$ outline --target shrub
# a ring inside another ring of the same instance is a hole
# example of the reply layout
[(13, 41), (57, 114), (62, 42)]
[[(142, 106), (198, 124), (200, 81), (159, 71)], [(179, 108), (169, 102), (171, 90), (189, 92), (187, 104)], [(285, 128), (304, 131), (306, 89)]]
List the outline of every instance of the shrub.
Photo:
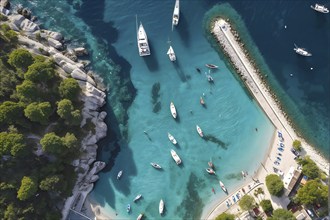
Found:
[(270, 200), (262, 200), (260, 203), (261, 206), (265, 213), (270, 213), (270, 215), (273, 211), (273, 208)]
[(17, 69), (21, 69), (25, 72), (29, 66), (33, 63), (34, 60), (30, 52), (24, 49), (15, 49), (9, 56), (9, 58), (8, 63), (13, 66), (17, 68)]
[(256, 208), (256, 204), (255, 201), (253, 197), (249, 195), (244, 195), (239, 201), (239, 206), (240, 206), (242, 210), (248, 211), (254, 208), (255, 206)]
[(271, 174), (266, 177), (266, 184), (267, 188), (271, 195), (277, 196), (278, 197), (282, 196), (282, 195), (284, 191), (284, 186), (282, 181), (279, 176), (278, 176), (275, 174)]
[(301, 141), (297, 140), (294, 140), (292, 144), (292, 146), (295, 150), (299, 151), (303, 150), (302, 149)]
[(273, 213), (272, 217), (267, 218), (267, 220), (296, 220), (296, 219), (292, 213), (293, 212), (283, 209), (276, 209)]

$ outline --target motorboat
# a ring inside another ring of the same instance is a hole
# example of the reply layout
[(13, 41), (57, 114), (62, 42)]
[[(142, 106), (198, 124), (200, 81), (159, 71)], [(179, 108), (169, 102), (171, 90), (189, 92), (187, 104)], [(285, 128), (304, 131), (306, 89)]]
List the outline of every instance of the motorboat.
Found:
[(174, 104), (172, 101), (170, 104), (170, 110), (172, 115), (175, 120), (177, 116), (177, 114), (176, 109)]
[(219, 182), (220, 186), (225, 193), (229, 193), (228, 192), (224, 184), (220, 181)]
[(159, 211), (160, 215), (162, 215), (164, 211), (164, 205), (165, 207), (164, 202), (161, 198), (159, 205)]
[(205, 101), (204, 101), (203, 97), (200, 97), (200, 104), (204, 106), (205, 105)]
[(141, 194), (137, 195), (134, 199), (133, 202), (135, 202), (142, 198), (142, 195)]
[(149, 163), (152, 164), (150, 165), (157, 169), (161, 169), (162, 167), (158, 164), (153, 162)]
[(196, 129), (199, 135), (202, 137), (204, 136), (203, 133), (203, 132), (199, 126), (197, 125), (196, 124)]
[(243, 171), (241, 171), (242, 177), (245, 178), (246, 177), (246, 173)]
[(119, 171), (117, 175), (117, 179), (120, 179), (123, 173), (123, 170), (122, 170), (120, 171)]
[(328, 7), (327, 9), (324, 5), (317, 4), (317, 2), (314, 6), (312, 5), (311, 4), (311, 8), (315, 10), (316, 11), (323, 13), (329, 13)]
[(177, 154), (173, 149), (171, 149), (171, 153), (172, 157), (176, 163), (178, 165), (182, 163), (180, 162), (182, 162), (180, 158)]
[(211, 64), (205, 64), (205, 66), (211, 69), (216, 69), (219, 67), (217, 65)]
[(210, 174), (216, 174), (214, 170), (211, 168), (207, 168), (206, 171)]
[(141, 21), (139, 26), (138, 28), (137, 22), (137, 18), (136, 18), (137, 36), (137, 42), (139, 54), (141, 56), (147, 56), (151, 54), (150, 51), (149, 43), (148, 42), (148, 38), (144, 28)]
[(142, 220), (143, 216), (143, 212), (142, 214), (141, 212), (137, 218), (137, 220)]
[(207, 75), (208, 82), (213, 83), (214, 83), (214, 80), (212, 76), (211, 75)]
[(173, 46), (170, 46), (167, 52), (167, 53), (169, 57), (170, 61), (174, 62), (176, 60), (176, 56), (174, 51), (172, 47)]
[(128, 203), (127, 207), (126, 211), (127, 209), (127, 213), (129, 213), (131, 209), (130, 203), (129, 205)]
[(298, 54), (304, 56), (312, 56), (312, 54), (308, 52), (305, 48), (301, 48), (294, 44), (295, 46), (294, 51)]
[(177, 142), (173, 135), (172, 136), (169, 132), (168, 135), (169, 140), (174, 144), (174, 145), (178, 143)]
[(172, 32), (175, 25), (176, 26), (177, 26), (179, 21), (180, 7), (179, 7), (180, 5), (179, 0), (176, 0), (173, 13), (172, 20)]

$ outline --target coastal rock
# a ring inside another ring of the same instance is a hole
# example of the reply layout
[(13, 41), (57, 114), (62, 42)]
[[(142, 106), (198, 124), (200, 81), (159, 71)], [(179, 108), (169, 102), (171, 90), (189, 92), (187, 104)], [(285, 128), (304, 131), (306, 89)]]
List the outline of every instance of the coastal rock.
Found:
[(97, 181), (99, 178), (99, 176), (98, 175), (94, 175), (88, 180), (86, 180), (90, 183), (93, 183)]
[(11, 26), (14, 26), (13, 30), (22, 30), (28, 32), (34, 32), (40, 29), (38, 25), (25, 18), (24, 16), (17, 14), (19, 15), (13, 15), (8, 18), (11, 20)]
[(31, 19), (31, 13), (30, 9), (26, 8), (23, 8), (22, 10), (22, 14), (25, 18), (30, 19)]
[(81, 56), (88, 55), (88, 53), (86, 49), (82, 47), (80, 47), (73, 49), (73, 50), (76, 55), (77, 56)]
[(74, 52), (70, 50), (71, 51), (69, 51), (66, 53), (64, 55), (73, 61), (76, 62), (78, 61), (78, 59)]
[(71, 76), (75, 79), (83, 81), (85, 81), (91, 85), (95, 88), (96, 84), (93, 79), (80, 69), (77, 68), (75, 69), (71, 72)]
[(0, 7), (0, 13), (7, 16), (10, 14), (10, 11), (7, 9), (1, 6)]
[(0, 3), (0, 7), (4, 7), (2, 8), (9, 10), (10, 8), (10, 4), (9, 0), (1, 0)]
[(48, 38), (47, 40), (49, 45), (50, 46), (55, 48), (59, 50), (61, 50), (63, 47), (62, 43), (52, 38)]
[(45, 38), (49, 37), (55, 40), (59, 41), (63, 40), (63, 36), (58, 32), (51, 31), (47, 30), (42, 30), (43, 35), (45, 35), (44, 39)]

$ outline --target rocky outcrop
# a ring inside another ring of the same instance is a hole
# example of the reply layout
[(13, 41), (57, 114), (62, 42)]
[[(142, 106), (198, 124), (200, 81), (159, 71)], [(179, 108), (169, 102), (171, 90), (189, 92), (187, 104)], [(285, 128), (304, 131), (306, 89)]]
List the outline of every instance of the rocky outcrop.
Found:
[(86, 49), (82, 47), (80, 47), (73, 49), (73, 50), (77, 57), (78, 56), (83, 56), (88, 55), (88, 53)]
[(34, 32), (40, 29), (38, 25), (27, 19), (23, 16), (18, 14), (17, 15), (13, 15), (9, 16), (10, 22), (10, 26), (13, 30), (18, 31), (22, 30), (26, 32)]
[(2, 8), (9, 10), (10, 8), (10, 4), (9, 0), (0, 0), (0, 7), (4, 7)]

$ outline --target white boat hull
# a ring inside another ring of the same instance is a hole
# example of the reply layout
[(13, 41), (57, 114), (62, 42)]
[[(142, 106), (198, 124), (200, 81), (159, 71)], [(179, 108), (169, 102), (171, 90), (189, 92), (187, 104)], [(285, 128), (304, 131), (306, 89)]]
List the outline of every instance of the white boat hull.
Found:
[(198, 125), (196, 125), (196, 129), (198, 133), (202, 138), (204, 135), (201, 129)]
[(169, 50), (168, 50), (167, 54), (169, 57), (170, 61), (174, 62), (175, 60), (176, 62), (176, 56), (174, 51), (172, 47), (170, 46)]
[(227, 193), (227, 190), (224, 184), (220, 181), (219, 182), (220, 186), (225, 193)]
[(175, 120), (177, 118), (177, 114), (176, 109), (173, 102), (171, 102), (170, 105), (170, 110), (173, 117)]
[(178, 165), (182, 163), (180, 162), (182, 162), (180, 158), (174, 150), (172, 148), (171, 153), (172, 157), (176, 163)]
[(137, 40), (139, 55), (142, 56), (147, 56), (151, 54), (150, 51), (149, 43), (148, 42), (148, 38), (144, 28), (142, 24), (141, 22), (137, 31)]
[(168, 132), (168, 137), (169, 139), (174, 145), (178, 143), (177, 142), (175, 138), (169, 133)]
[(161, 198), (159, 205), (159, 211), (160, 215), (162, 215), (164, 211), (164, 202)]
[(173, 31), (173, 27), (178, 25), (179, 21), (180, 7), (180, 5), (179, 0), (176, 0), (174, 9), (172, 19), (172, 29)]

